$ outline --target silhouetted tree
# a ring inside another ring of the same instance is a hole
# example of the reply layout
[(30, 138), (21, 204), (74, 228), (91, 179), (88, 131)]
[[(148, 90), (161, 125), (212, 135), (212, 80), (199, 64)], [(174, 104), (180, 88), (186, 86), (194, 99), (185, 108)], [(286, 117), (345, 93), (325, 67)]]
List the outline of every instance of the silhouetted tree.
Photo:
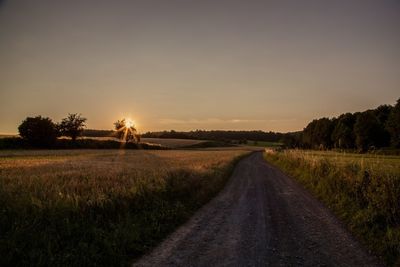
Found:
[(58, 126), (61, 134), (70, 137), (74, 141), (76, 140), (78, 136), (80, 136), (86, 126), (85, 123), (87, 119), (81, 116), (80, 114), (75, 113), (73, 114), (68, 114), (68, 117), (64, 118)]
[(285, 147), (290, 148), (302, 147), (301, 138), (302, 140), (302, 132), (294, 132), (292, 133), (288, 133), (284, 134), (282, 138), (281, 137), (280, 142), (284, 144)]
[(382, 129), (379, 121), (372, 111), (365, 111), (365, 112), (358, 114), (356, 122), (354, 126), (354, 132), (356, 139), (356, 144), (358, 149), (363, 152), (367, 151), (369, 148), (379, 146), (380, 142), (379, 138), (383, 137), (382, 136)]
[(397, 103), (391, 111), (386, 124), (386, 128), (390, 135), (391, 145), (395, 147), (400, 147), (400, 97), (397, 101)]
[(331, 136), (333, 143), (336, 148), (342, 148), (346, 149), (355, 148), (355, 137), (354, 132), (353, 130), (356, 118), (353, 114), (349, 113), (348, 113), (341, 115), (337, 120), (336, 124)]
[(171, 131), (153, 132), (149, 132), (145, 133), (142, 137), (151, 138), (171, 138), (188, 139), (211, 140), (223, 141), (225, 142), (242, 140), (244, 139), (254, 141), (260, 141), (277, 142), (286, 134), (280, 133), (271, 132), (255, 131), (231, 131), (213, 130), (211, 131), (199, 130), (184, 132), (180, 132), (172, 130)]
[(55, 125), (50, 118), (38, 116), (34, 117), (27, 117), (21, 124), (18, 128), (20, 136), (24, 139), (28, 141), (28, 143), (34, 146), (44, 147), (48, 147), (54, 144), (59, 134), (57, 130)]
[(123, 119), (115, 122), (114, 125), (116, 132), (115, 134), (117, 138), (118, 138), (126, 142), (128, 142), (132, 140), (135, 142), (139, 142), (140, 138), (134, 125), (130, 125), (125, 119)]
[(331, 136), (334, 125), (332, 121), (328, 118), (323, 118), (316, 120), (314, 120), (310, 123), (306, 127), (303, 132), (303, 141), (308, 147), (315, 148), (325, 149), (330, 148), (332, 144), (331, 140)]
[(393, 109), (393, 106), (387, 105), (382, 105), (373, 110), (373, 112), (377, 118), (380, 124), (380, 130), (381, 128), (379, 142), (377, 145), (381, 147), (385, 147), (390, 145), (390, 134), (386, 126), (387, 125), (387, 121)]

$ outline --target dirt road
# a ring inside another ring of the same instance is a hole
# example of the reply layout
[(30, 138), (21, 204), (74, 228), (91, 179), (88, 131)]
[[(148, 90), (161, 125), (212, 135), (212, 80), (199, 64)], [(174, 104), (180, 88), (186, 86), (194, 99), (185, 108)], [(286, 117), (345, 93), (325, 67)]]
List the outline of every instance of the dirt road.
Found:
[(264, 160), (261, 152), (257, 152), (240, 161), (226, 187), (217, 197), (201, 209), (187, 222), (149, 254), (140, 259), (134, 266), (285, 266), (377, 266), (375, 259), (369, 256), (349, 234), (330, 212), (297, 183), (277, 169), (267, 164)]

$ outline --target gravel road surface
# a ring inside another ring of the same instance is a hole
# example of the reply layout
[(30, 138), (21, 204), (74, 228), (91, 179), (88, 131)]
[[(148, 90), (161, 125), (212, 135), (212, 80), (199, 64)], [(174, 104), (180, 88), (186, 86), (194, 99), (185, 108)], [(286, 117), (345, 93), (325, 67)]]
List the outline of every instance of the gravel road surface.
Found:
[(274, 167), (264, 161), (261, 151), (250, 155), (239, 162), (224, 190), (215, 198), (197, 212), (190, 220), (171, 235), (151, 252), (136, 262), (133, 266), (289, 266), (380, 266), (374, 257), (369, 256), (356, 240), (346, 231), (341, 223), (327, 209), (296, 182)]

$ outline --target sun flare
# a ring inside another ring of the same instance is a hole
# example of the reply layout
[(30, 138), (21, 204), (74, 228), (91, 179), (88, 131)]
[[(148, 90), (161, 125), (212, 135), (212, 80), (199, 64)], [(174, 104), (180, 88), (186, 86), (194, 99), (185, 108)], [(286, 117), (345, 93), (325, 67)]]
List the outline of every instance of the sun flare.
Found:
[(129, 118), (125, 118), (125, 124), (126, 128), (130, 128), (134, 126), (135, 124), (133, 120)]

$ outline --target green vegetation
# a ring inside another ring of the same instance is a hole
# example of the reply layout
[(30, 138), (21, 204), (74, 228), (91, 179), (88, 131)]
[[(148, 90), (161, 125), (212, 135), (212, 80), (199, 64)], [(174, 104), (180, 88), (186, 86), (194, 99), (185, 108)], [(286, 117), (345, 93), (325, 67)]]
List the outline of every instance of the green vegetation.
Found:
[[(53, 142), (49, 148), (54, 149), (118, 149), (122, 148), (127, 149), (154, 149), (158, 150), (163, 149), (168, 149), (168, 148), (159, 144), (149, 143), (144, 142), (142, 143), (135, 143), (131, 142), (123, 143), (112, 138), (103, 139), (91, 138), (84, 138), (75, 140), (69, 139), (60, 138), (53, 141)], [(0, 138), (0, 150), (11, 149), (36, 149), (39, 147), (32, 144), (26, 140), (19, 137), (7, 137), (5, 138)]]
[(141, 140), (148, 143), (153, 144), (158, 144), (166, 147), (173, 148), (184, 148), (189, 147), (192, 145), (198, 144), (207, 141), (202, 140), (184, 139), (163, 138), (162, 138), (142, 138)]
[(234, 147), (235, 145), (226, 142), (218, 141), (204, 141), (202, 142), (198, 142), (198, 143), (186, 146), (184, 148), (188, 149), (195, 148), (210, 148), (227, 147)]
[(346, 223), (350, 230), (374, 252), (384, 258), (388, 265), (400, 265), (400, 157), (393, 156), (365, 155), (346, 153), (289, 150), (281, 152), (271, 152), (265, 153), (265, 158), (298, 180), (330, 208)]
[(142, 137), (147, 138), (163, 138), (186, 139), (208, 140), (211, 141), (220, 141), (236, 143), (245, 143), (247, 140), (254, 141), (279, 142), (285, 134), (272, 132), (254, 131), (249, 131), (213, 130), (209, 131), (203, 130), (198, 130), (186, 132), (179, 132), (172, 130), (171, 131), (155, 132), (148, 132), (142, 135)]
[(283, 144), (284, 143), (276, 142), (260, 141), (248, 141), (247, 140), (246, 145), (260, 147), (269, 147), (278, 148), (282, 146)]
[(387, 105), (382, 105), (374, 109), (363, 111), (365, 112), (347, 113), (343, 114), (336, 118), (322, 118), (313, 120), (306, 126), (302, 132), (291, 133), (285, 134), (282, 140), (287, 147), (295, 148), (320, 149), (329, 149), (333, 148), (340, 149), (356, 149), (360, 152), (365, 152), (391, 146), (393, 148), (400, 148), (400, 98), (395, 106)]
[(175, 228), (189, 218), (193, 212), (209, 200), (222, 188), (230, 174), (235, 160), (249, 152), (241, 150), (217, 151), (186, 151), (104, 150), (15, 150), (11, 151), (0, 151), (0, 255), (0, 266), (126, 266), (156, 244)]

